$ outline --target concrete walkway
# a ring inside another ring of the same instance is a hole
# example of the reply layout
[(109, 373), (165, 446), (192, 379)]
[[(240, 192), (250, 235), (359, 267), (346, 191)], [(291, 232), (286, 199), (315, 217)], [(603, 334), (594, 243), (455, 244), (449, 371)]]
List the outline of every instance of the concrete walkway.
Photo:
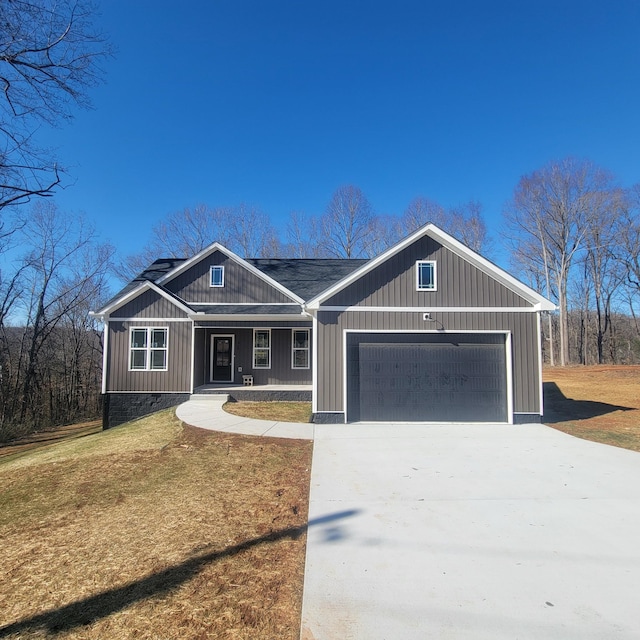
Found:
[(258, 421), (230, 415), (221, 409), (224, 400), (208, 397), (192, 399), (177, 409), (178, 417), (192, 426), (253, 435), (314, 439), (301, 640), (422, 640), (427, 638), (465, 640), (635, 640), (640, 637), (640, 454), (574, 438), (543, 425), (406, 425), (399, 424), (315, 425)]
[(233, 415), (224, 411), (222, 407), (229, 397), (225, 394), (203, 394), (192, 396), (190, 400), (178, 406), (175, 412), (178, 418), (188, 424), (206, 429), (239, 434), (310, 440), (314, 438), (314, 424), (306, 423), (293, 423), (259, 420)]
[(640, 639), (640, 454), (577, 439), (542, 425), (449, 425), (352, 425), (318, 425), (315, 432), (301, 638), (305, 640), (419, 640), (428, 639), (483, 640), (535, 640)]

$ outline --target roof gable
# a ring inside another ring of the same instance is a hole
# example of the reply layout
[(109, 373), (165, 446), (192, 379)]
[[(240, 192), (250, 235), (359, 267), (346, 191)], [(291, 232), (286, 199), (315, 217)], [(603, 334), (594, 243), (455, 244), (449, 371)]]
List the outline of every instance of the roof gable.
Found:
[[(220, 254), (231, 263), (247, 273), (250, 278), (256, 278), (280, 295), (278, 300), (251, 300), (251, 302), (286, 302), (302, 304), (303, 300), (297, 295), (282, 284), (254, 266), (251, 262), (241, 258), (216, 241), (197, 255), (183, 262), (170, 271), (159, 278), (157, 283), (168, 288), (182, 276), (190, 270), (196, 269), (200, 263), (209, 262), (216, 252)], [(183, 296), (181, 291), (180, 296), (186, 298), (188, 303), (199, 304), (209, 302), (221, 303), (226, 300), (189, 300), (189, 294)], [(228, 296), (228, 289), (219, 291), (221, 297)], [(229, 302), (250, 302), (239, 300), (229, 300)], [(183, 284), (179, 282), (178, 286), (182, 288)], [(248, 289), (256, 289), (249, 285)]]
[[(520, 281), (453, 238), (432, 224), (428, 224), (412, 234), (405, 239), (351, 273), (309, 301), (307, 305), (308, 309), (318, 309), (324, 304), (335, 299), (338, 294), (360, 280), (364, 281), (373, 271), (389, 262), (424, 238), (429, 238), (442, 247), (472, 266), (475, 270), (493, 280), (510, 292), (515, 294), (531, 306), (541, 310), (555, 310), (555, 305)], [(427, 255), (422, 255), (417, 259), (425, 259)]]
[(107, 316), (114, 313), (145, 293), (149, 291), (153, 292), (170, 303), (185, 314), (191, 313), (191, 309), (182, 301), (161, 287), (150, 281), (146, 280), (137, 284), (137, 285), (124, 290), (115, 298), (100, 310), (92, 314), (95, 316)]

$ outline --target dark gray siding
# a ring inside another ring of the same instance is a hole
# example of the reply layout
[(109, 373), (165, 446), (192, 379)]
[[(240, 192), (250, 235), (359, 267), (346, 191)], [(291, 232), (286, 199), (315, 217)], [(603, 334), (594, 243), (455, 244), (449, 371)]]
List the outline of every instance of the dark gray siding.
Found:
[[(151, 321), (147, 322), (125, 322), (111, 320), (108, 325), (107, 392), (178, 392), (191, 393), (191, 348), (192, 322)], [(168, 327), (168, 371), (129, 371), (130, 329), (132, 327)]]
[[(292, 328), (274, 328), (271, 332), (271, 369), (253, 369), (253, 328), (221, 328), (216, 330), (204, 329), (196, 329), (196, 334), (206, 335), (206, 339), (196, 338), (197, 346), (202, 339), (204, 343), (204, 350), (196, 353), (196, 361), (202, 362), (206, 377), (206, 381), (199, 381), (196, 377), (196, 384), (202, 384), (209, 383), (211, 348), (211, 335), (234, 335), (234, 382), (242, 383), (242, 375), (252, 375), (254, 379), (254, 385), (275, 384), (312, 384), (312, 369), (292, 369)], [(240, 366), (242, 371), (237, 371)], [(200, 365), (196, 365), (196, 371)]]
[(124, 305), (112, 313), (110, 317), (117, 318), (182, 318), (186, 317), (186, 313), (177, 307), (169, 300), (154, 291), (149, 290), (144, 292), (128, 303)]
[[(476, 307), (510, 307), (531, 306), (531, 304), (509, 289), (429, 237), (423, 237), (374, 269), (323, 303), (324, 306), (349, 306), (354, 305), (396, 307)], [(416, 291), (416, 264), (417, 260), (435, 260), (437, 264), (437, 291)]]
[(319, 311), (318, 316), (318, 411), (344, 411), (343, 398), (343, 364), (344, 360), (343, 339), (345, 330), (431, 331), (439, 329), (449, 331), (510, 331), (512, 336), (513, 410), (517, 413), (538, 413), (540, 409), (539, 364), (537, 322), (537, 314), (532, 312), (479, 313), (459, 312), (432, 313), (433, 322), (426, 322), (420, 312), (400, 313), (374, 311), (370, 312), (335, 312)]
[[(284, 303), (292, 302), (291, 298), (283, 294), (259, 277), (248, 271), (245, 267), (230, 259), (220, 251), (215, 251), (209, 256), (195, 264), (183, 273), (163, 285), (186, 302), (195, 303)], [(210, 268), (213, 264), (224, 266), (224, 287), (210, 287)]]

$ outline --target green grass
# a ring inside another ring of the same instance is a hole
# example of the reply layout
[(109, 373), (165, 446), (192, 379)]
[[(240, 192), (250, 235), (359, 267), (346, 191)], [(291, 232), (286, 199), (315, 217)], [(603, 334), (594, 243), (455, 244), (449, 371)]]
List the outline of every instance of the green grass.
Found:
[(250, 418), (276, 421), (281, 422), (306, 423), (311, 422), (312, 411), (310, 402), (283, 402), (279, 401), (267, 402), (241, 401), (239, 402), (229, 402), (223, 405), (224, 410), (232, 414)]

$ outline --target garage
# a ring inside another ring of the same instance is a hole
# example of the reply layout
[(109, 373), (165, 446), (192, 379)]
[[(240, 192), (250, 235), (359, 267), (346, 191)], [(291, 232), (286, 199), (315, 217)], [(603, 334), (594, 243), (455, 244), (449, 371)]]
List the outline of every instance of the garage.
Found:
[(507, 346), (507, 333), (367, 333), (354, 332), (347, 335), (347, 421), (421, 422), (509, 422)]

